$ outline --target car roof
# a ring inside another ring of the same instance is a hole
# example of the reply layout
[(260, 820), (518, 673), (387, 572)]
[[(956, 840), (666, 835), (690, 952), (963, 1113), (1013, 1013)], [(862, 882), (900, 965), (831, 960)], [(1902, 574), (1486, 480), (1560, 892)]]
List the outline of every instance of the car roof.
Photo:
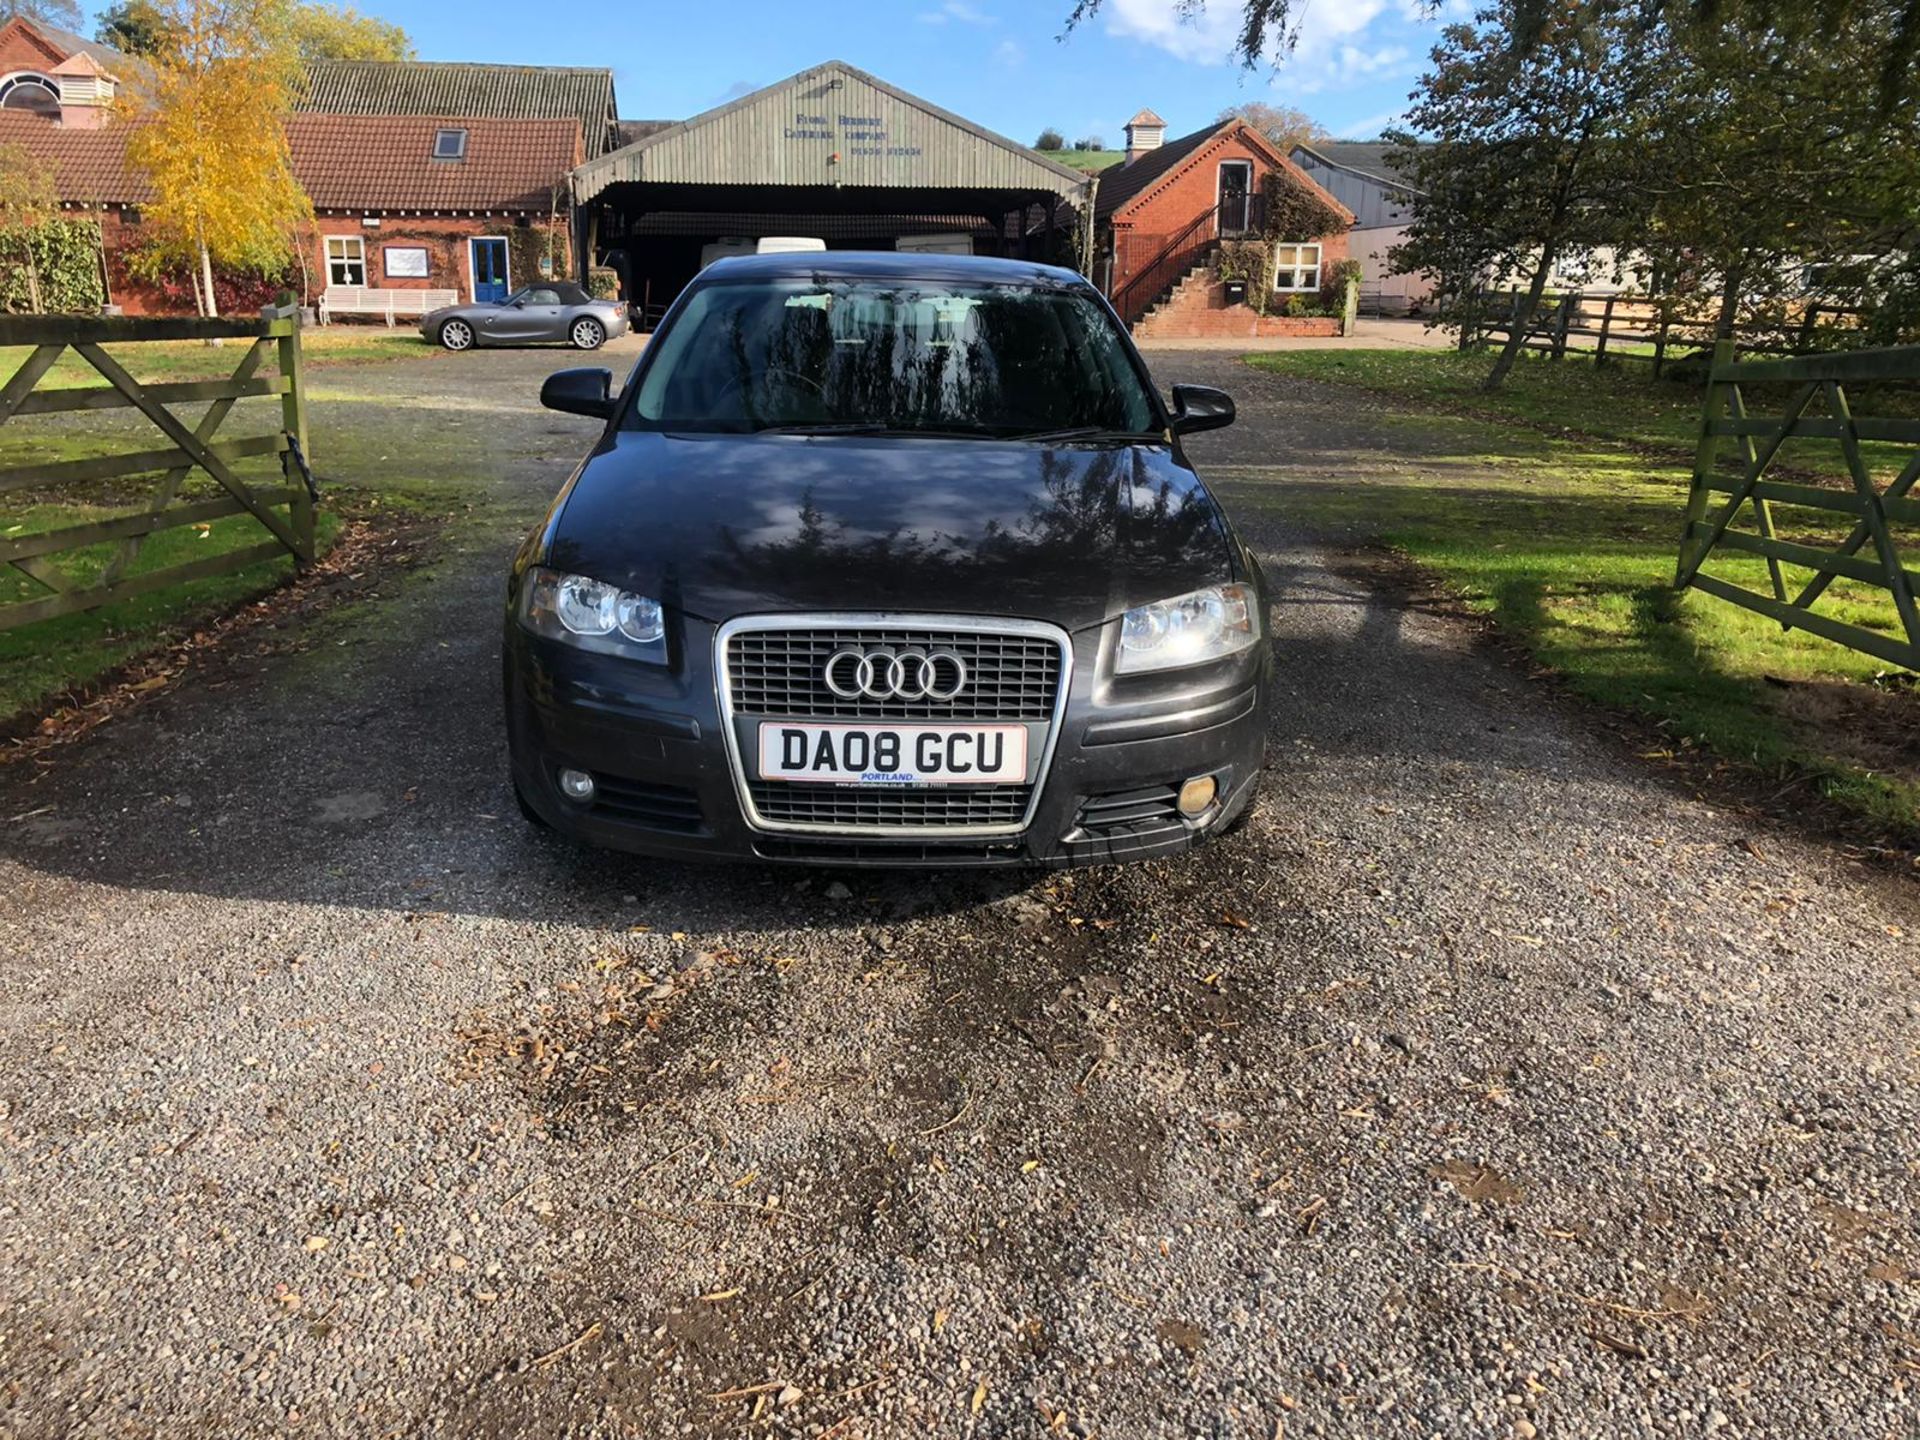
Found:
[(713, 262), (700, 276), (701, 282), (728, 282), (758, 279), (914, 279), (963, 283), (1014, 284), (1049, 288), (1086, 285), (1086, 278), (1073, 270), (1021, 260), (991, 257), (856, 251), (801, 252), (730, 257)]

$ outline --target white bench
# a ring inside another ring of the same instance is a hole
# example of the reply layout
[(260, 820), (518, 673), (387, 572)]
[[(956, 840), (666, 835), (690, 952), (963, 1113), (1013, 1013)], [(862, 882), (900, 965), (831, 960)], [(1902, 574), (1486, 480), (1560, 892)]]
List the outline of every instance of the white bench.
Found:
[(433, 310), (460, 303), (458, 291), (435, 289), (395, 289), (340, 285), (328, 285), (319, 303), (319, 316), (321, 324), (330, 324), (335, 316), (362, 315), (383, 317), (390, 328), (398, 316), (423, 316)]

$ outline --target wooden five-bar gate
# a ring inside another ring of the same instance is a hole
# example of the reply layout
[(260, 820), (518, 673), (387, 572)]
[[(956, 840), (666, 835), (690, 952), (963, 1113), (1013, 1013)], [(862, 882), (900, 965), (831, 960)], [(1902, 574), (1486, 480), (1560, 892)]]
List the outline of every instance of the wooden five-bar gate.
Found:
[[(0, 387), (0, 427), (25, 417), (132, 407), (160, 433), (165, 446), (0, 468), (0, 500), (20, 492), (58, 502), (101, 482), (155, 473), (159, 482), (131, 513), (0, 537), (0, 576), (12, 571), (32, 582), (25, 597), (0, 604), (0, 630), (87, 610), (181, 583), (240, 570), (286, 554), (303, 566), (313, 562), (315, 550), (314, 489), (307, 461), (306, 406), (298, 314), (290, 300), (251, 319), (0, 316), (0, 346), (32, 346), (20, 368)], [(229, 378), (143, 384), (102, 347), (134, 341), (249, 340)], [(183, 564), (134, 572), (144, 540), (158, 532), (189, 525), (201, 526), (244, 513), (258, 523), (261, 539)], [(239, 400), (259, 396), (280, 397), (280, 427), (272, 433), (223, 440), (215, 437)], [(41, 388), (41, 382), (68, 349), (81, 356), (106, 384)], [(268, 454), (281, 457), (280, 475), (269, 484), (236, 474), (235, 463)], [(218, 488), (209, 496), (181, 498), (195, 470), (212, 478)], [(81, 568), (56, 562), (83, 550), (105, 558)], [(188, 424), (170, 406), (206, 404), (197, 422)], [(270, 358), (275, 373), (259, 373)]]
[[(1920, 418), (1869, 418), (1854, 414), (1848, 386), (1920, 381), (1920, 346), (1736, 362), (1730, 341), (1715, 348), (1692, 478), (1675, 584), (1696, 589), (1899, 666), (1920, 671), (1920, 619), (1915, 598), (1920, 578), (1903, 557), (1900, 526), (1920, 526), (1920, 502), (1913, 493), (1920, 476)], [(1848, 476), (1846, 489), (1769, 478), (1789, 437), (1834, 440)], [(1812, 609), (1838, 576), (1889, 592), (1894, 623), (1883, 631)], [(1781, 539), (1774, 507), (1798, 507), (1830, 516), (1851, 518), (1845, 538), (1829, 544)], [(1717, 552), (1730, 550), (1765, 559), (1770, 592), (1760, 593), (1704, 570)], [(1746, 398), (1756, 386), (1791, 387), (1778, 414), (1755, 415)], [(1877, 443), (1897, 448), (1884, 485), (1878, 483), (1861, 445)], [(1729, 437), (1737, 442), (1738, 474), (1725, 473), (1717, 464), (1721, 445)], [(1788, 568), (1811, 573), (1810, 578), (1788, 586)], [(1744, 509), (1751, 512), (1751, 528), (1735, 528)]]

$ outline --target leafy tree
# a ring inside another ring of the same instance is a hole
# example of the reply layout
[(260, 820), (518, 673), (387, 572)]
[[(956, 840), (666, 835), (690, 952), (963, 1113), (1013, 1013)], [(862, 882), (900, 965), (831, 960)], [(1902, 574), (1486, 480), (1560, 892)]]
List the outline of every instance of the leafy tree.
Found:
[[(1740, 316), (1780, 315), (1805, 293), (1805, 265), (1816, 262), (1829, 274), (1855, 257), (1884, 255), (1909, 235), (1920, 212), (1920, 131), (1910, 106), (1886, 112), (1860, 75), (1872, 74), (1898, 23), (1893, 6), (1862, 4), (1817, 45), (1806, 45), (1787, 30), (1736, 15), (1722, 29), (1681, 31), (1665, 85), (1655, 100), (1656, 130), (1649, 143), (1661, 163), (1647, 178), (1653, 210), (1646, 246), (1673, 288), (1717, 289), (1716, 335), (1730, 337)], [(1876, 267), (1856, 268), (1853, 290), (1870, 289)]]
[(82, 23), (83, 12), (76, 0), (0, 0), (0, 23), (19, 15), (59, 27), (70, 29)]
[(1074, 141), (1074, 150), (1082, 152), (1097, 152), (1104, 151), (1106, 147), (1103, 137), (1095, 135), (1088, 135)]
[(94, 38), (99, 43), (111, 46), (123, 53), (140, 56), (151, 56), (164, 48), (167, 38), (162, 15), (152, 0), (124, 0), (120, 3), (100, 13)]
[(1063, 133), (1056, 128), (1049, 127), (1042, 130), (1035, 143), (1035, 149), (1048, 152), (1062, 151), (1067, 147)]
[(1406, 241), (1392, 252), (1395, 270), (1433, 272), (1442, 309), (1460, 317), (1483, 281), (1530, 275), (1510, 335), (1484, 385), (1496, 389), (1511, 370), (1556, 262), (1606, 245), (1631, 246), (1645, 234), (1646, 100), (1653, 87), (1664, 82), (1668, 34), (1625, 1), (1613, 10), (1570, 11), (1526, 52), (1510, 46), (1516, 0), (1495, 0), (1470, 23), (1448, 26), (1408, 110), (1409, 129), (1431, 139), (1417, 146), (1408, 132), (1391, 132), (1397, 164), (1416, 189)]
[(321, 3), (294, 3), (291, 24), (299, 59), (305, 64), (334, 60), (399, 61), (415, 59), (415, 49), (405, 30), (396, 24), (360, 12), (351, 5)]
[(1262, 102), (1250, 102), (1223, 109), (1217, 117), (1221, 122), (1238, 116), (1269, 139), (1285, 154), (1296, 144), (1328, 140), (1334, 138), (1322, 125), (1304, 112), (1293, 107)]
[(150, 268), (191, 265), (202, 314), (216, 314), (213, 264), (263, 271), (286, 263), (289, 231), (313, 212), (293, 173), (285, 132), (300, 76), (285, 6), (273, 0), (157, 0), (170, 42), (154, 59), (144, 121), (129, 138), (128, 160), (150, 180), (154, 198), (145, 210), (152, 241), (146, 258)]
[(0, 145), (0, 253), (20, 263), (25, 271), (29, 312), (40, 312), (44, 307), (35, 242), (36, 232), (59, 216), (59, 203), (52, 171), (21, 146)]

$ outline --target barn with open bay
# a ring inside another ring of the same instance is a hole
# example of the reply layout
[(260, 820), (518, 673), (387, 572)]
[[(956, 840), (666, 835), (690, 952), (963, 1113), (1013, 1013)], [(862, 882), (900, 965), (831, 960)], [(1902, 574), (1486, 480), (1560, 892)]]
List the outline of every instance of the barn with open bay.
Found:
[(834, 249), (895, 249), (1009, 255), (1085, 266), (1094, 180), (841, 62), (829, 62), (682, 122), (654, 128), (573, 171), (574, 234), (580, 260), (614, 267), (641, 323), (649, 326), (704, 264), (721, 254), (749, 253), (769, 238), (817, 240)]

